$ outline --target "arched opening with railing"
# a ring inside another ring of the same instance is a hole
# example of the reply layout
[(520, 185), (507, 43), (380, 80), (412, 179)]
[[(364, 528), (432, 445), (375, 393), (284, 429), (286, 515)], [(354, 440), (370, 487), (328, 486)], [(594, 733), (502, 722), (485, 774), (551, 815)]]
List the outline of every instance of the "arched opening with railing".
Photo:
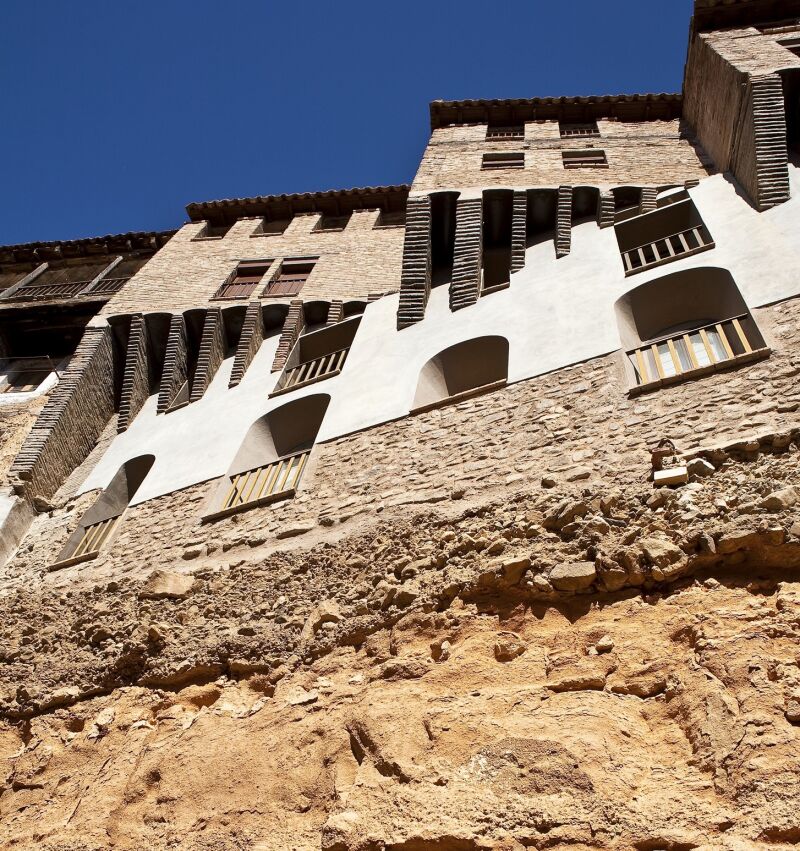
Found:
[(722, 268), (705, 267), (682, 271), (653, 280), (628, 292), (616, 302), (615, 308), (625, 359), (627, 375), (632, 392), (650, 389), (767, 356), (769, 350), (730, 272)]
[(102, 549), (106, 548), (117, 532), (124, 513), (155, 462), (155, 457), (149, 454), (134, 457), (123, 464), (94, 504), (82, 517), (77, 529), (70, 537), (55, 562), (50, 569), (58, 569), (96, 558)]
[(254, 507), (293, 497), (309, 464), (309, 458), (330, 401), (328, 394), (314, 394), (297, 399), (270, 411), (251, 425), (235, 458), (214, 497), (204, 520), (216, 519)]

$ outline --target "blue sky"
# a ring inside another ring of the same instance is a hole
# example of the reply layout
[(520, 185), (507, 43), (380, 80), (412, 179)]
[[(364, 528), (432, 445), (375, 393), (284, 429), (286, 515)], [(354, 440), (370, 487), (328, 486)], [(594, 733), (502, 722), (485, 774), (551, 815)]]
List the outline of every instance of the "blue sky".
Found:
[(185, 221), (185, 203), (196, 200), (410, 182), (427, 139), (429, 100), (446, 99), (680, 91), (692, 1), (575, 0), (571, 2), (446, 0), (273, 2), (269, 0), (140, 0), (136, 4), (111, 0), (4, 0), (0, 17), (0, 66), (4, 111), (0, 144), (3, 168), (0, 244), (172, 228)]

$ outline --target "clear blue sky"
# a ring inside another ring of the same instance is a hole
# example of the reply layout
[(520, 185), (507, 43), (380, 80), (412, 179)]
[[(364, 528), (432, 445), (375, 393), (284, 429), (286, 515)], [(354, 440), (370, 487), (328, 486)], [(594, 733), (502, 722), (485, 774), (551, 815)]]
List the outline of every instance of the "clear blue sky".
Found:
[(227, 0), (137, 0), (3, 0), (0, 18), (0, 63), (4, 109), (0, 145), (3, 166), (0, 244), (172, 228), (185, 220), (184, 204), (196, 200), (410, 182), (427, 138), (429, 100), (680, 91), (692, 0), (622, 0), (555, 2), (540, 0), (338, 0)]

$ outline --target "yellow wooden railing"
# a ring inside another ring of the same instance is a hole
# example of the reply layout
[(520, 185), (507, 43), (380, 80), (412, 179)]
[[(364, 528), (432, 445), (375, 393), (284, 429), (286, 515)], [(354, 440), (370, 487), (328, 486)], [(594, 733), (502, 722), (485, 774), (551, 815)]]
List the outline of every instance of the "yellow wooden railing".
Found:
[(308, 450), (238, 474), (232, 477), (231, 484), (221, 511), (250, 503), (254, 503), (294, 490), (299, 483), (309, 455)]

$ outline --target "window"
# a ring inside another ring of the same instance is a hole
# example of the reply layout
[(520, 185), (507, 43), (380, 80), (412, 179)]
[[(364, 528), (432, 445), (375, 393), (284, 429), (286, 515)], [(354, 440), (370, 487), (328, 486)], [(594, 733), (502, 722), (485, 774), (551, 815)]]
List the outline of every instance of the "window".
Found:
[(421, 370), (411, 412), (416, 414), (462, 400), (504, 385), (507, 379), (509, 346), (506, 338), (498, 336), (486, 336), (463, 341), (440, 352), (426, 363)]
[(389, 211), (381, 210), (380, 214), (375, 225), (376, 228), (385, 228), (404, 227), (406, 223), (406, 210), (394, 211)]
[(270, 236), (281, 235), (284, 233), (291, 222), (291, 219), (279, 219), (269, 220), (265, 218), (259, 224), (251, 236)]
[(351, 214), (343, 215), (335, 215), (323, 214), (320, 218), (314, 230), (319, 231), (335, 232), (344, 230), (350, 220)]
[(90, 291), (91, 295), (112, 295), (122, 289), (129, 279), (139, 271), (145, 264), (148, 258), (129, 258), (119, 263), (98, 281)]
[(524, 139), (525, 128), (523, 123), (510, 125), (490, 125), (487, 127), (486, 140), (492, 139), (499, 140), (505, 139), (520, 140)]
[(96, 558), (103, 547), (107, 545), (119, 525), (125, 511), (153, 465), (155, 458), (151, 455), (142, 455), (127, 461), (119, 470), (93, 506), (83, 515), (78, 528), (69, 539), (59, 555), (57, 561), (48, 568), (53, 570), (76, 564)]
[(513, 192), (509, 190), (492, 190), (483, 193), (482, 252), (482, 279), (481, 296), (487, 295), (510, 285)]
[(307, 280), (313, 269), (318, 258), (298, 258), (296, 259), (287, 259), (282, 262), (278, 274), (264, 289), (263, 296), (289, 296), (298, 294)]
[(201, 240), (222, 239), (228, 232), (232, 226), (232, 223), (224, 224), (213, 224), (207, 221), (205, 225), (201, 230), (194, 238), (194, 240)]
[(242, 299), (250, 296), (267, 272), (272, 262), (271, 260), (261, 260), (263, 261), (245, 262), (239, 263), (235, 272), (218, 290), (214, 295), (213, 299)]
[(210, 512), (203, 517), (204, 522), (227, 516), (260, 505), (264, 505), (294, 496), (302, 477), (307, 471), (315, 442), (331, 397), (322, 393), (302, 397), (275, 408), (257, 420), (250, 428), (229, 471), (213, 498)]
[(287, 361), (286, 366), (271, 395), (278, 395), (338, 375), (343, 369), (361, 319), (356, 317), (300, 336)]
[(655, 211), (621, 221), (614, 226), (626, 276), (713, 248), (715, 244), (692, 200), (687, 196), (684, 200), (666, 204)]
[(487, 153), (483, 155), (482, 164), (482, 168), (487, 170), (504, 169), (520, 169), (524, 168), (524, 152), (514, 152), (512, 153)]
[(605, 152), (603, 150), (587, 149), (588, 150), (562, 151), (563, 168), (607, 168), (608, 165)]
[(559, 122), (559, 130), (561, 138), (596, 137), (600, 135), (596, 121), (589, 121), (591, 122), (577, 123)]
[(631, 393), (635, 394), (768, 356), (770, 352), (731, 275), (727, 270), (710, 267), (680, 271), (648, 282), (626, 293), (615, 306)]

